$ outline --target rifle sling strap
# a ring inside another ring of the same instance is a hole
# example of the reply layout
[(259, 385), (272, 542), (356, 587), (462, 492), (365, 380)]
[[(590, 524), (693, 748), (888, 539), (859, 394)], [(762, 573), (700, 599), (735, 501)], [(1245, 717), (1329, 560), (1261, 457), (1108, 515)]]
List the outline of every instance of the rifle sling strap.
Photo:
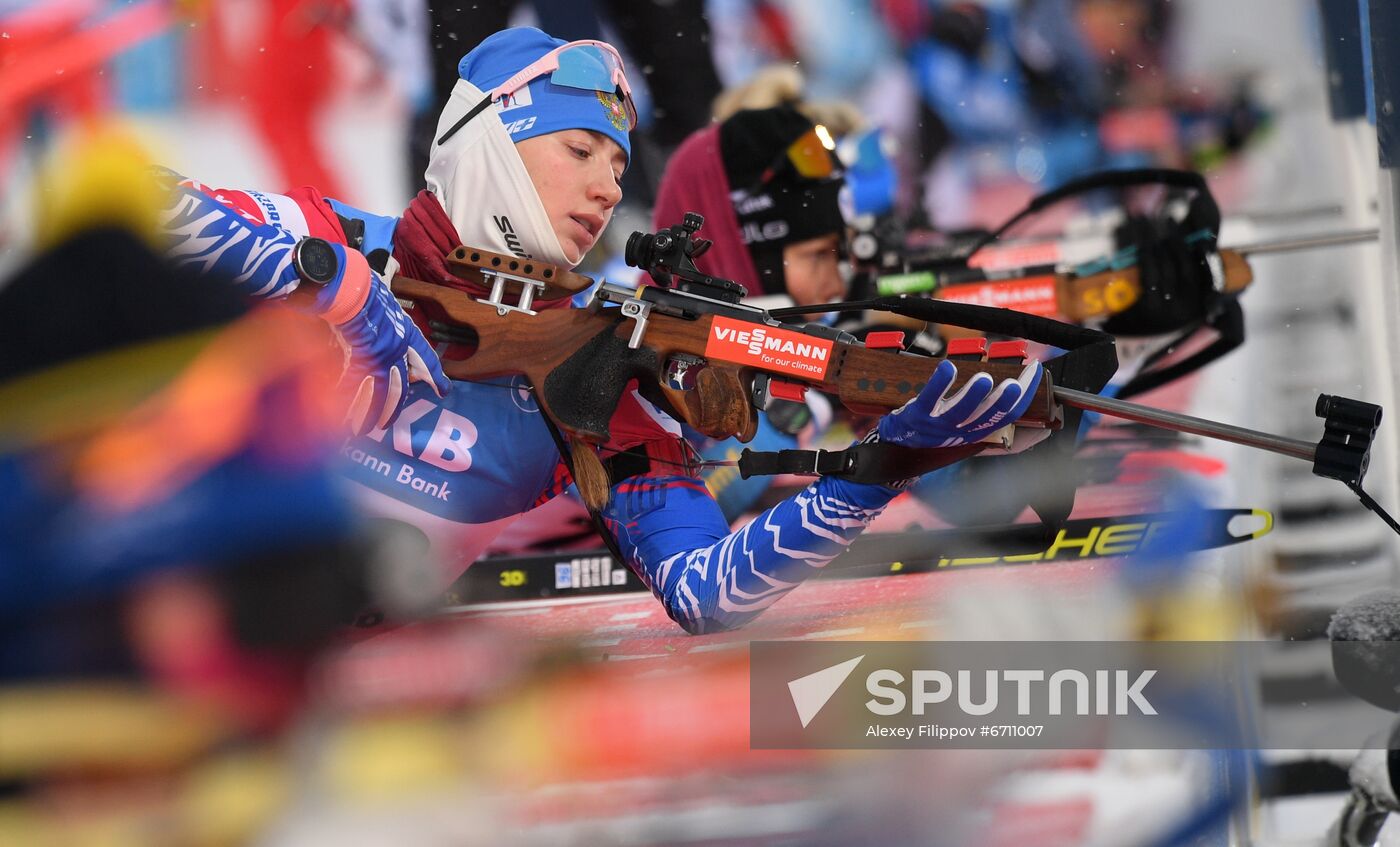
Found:
[[(1129, 381), (1119, 392), (1118, 397), (1125, 400), (1153, 390), (1196, 371), (1238, 348), (1244, 342), (1245, 326), (1241, 307), (1236, 297), (1223, 298), (1221, 310), (1203, 322), (1186, 330), (1170, 344), (1148, 361), (1146, 367)], [(1186, 341), (1202, 327), (1214, 329), (1220, 335), (1207, 346), (1182, 360), (1161, 368), (1151, 368), (1152, 364), (1162, 359), (1172, 350)]]
[(737, 465), (741, 478), (786, 474), (809, 475), (829, 475), (843, 473), (855, 460), (855, 455), (848, 455), (853, 448), (838, 451), (789, 449), (763, 452), (746, 449), (742, 451)]
[(889, 485), (911, 479), (982, 452), (988, 445), (976, 444), (934, 449), (919, 449), (878, 442), (856, 444), (843, 450), (785, 450), (769, 452), (743, 450), (737, 464), (741, 478), (783, 474), (835, 476), (857, 483)]
[(1088, 174), (1034, 198), (1028, 205), (997, 228), (978, 239), (963, 255), (969, 257), (985, 246), (1000, 239), (1010, 229), (1025, 219), (1067, 199), (1094, 190), (1108, 188), (1126, 188), (1147, 185), (1160, 185), (1194, 190), (1219, 221), (1219, 209), (1203, 176), (1193, 171), (1159, 168), (1142, 168), (1140, 169), (1112, 170)]
[[(587, 506), (594, 527), (609, 552), (620, 564), (627, 565), (627, 560), (622, 553), (614, 535), (607, 527), (600, 512)], [(562, 459), (572, 478), (574, 474), (574, 468), (571, 451), (561, 431), (550, 415), (541, 410), (540, 417), (544, 420)], [(592, 449), (585, 445), (583, 449)]]

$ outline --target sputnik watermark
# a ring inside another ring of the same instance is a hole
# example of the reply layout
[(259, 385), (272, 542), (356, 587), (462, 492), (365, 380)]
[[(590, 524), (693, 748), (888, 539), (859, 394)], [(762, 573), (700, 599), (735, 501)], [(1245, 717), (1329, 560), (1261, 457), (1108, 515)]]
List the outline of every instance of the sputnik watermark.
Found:
[(922, 724), (915, 727), (870, 724), (865, 732), (867, 737), (888, 737), (908, 739), (925, 738), (945, 740), (957, 738), (992, 737), (1017, 737), (1034, 738), (1039, 737), (1044, 733), (1045, 725), (1029, 725), (985, 724), (978, 727), (968, 726), (946, 726), (938, 724)]
[[(1124, 670), (1095, 670), (1092, 677), (1078, 669), (1062, 669), (1048, 674), (1038, 669), (985, 670), (981, 702), (975, 702), (973, 671), (913, 670), (905, 695), (906, 676), (895, 669), (877, 669), (865, 677), (865, 688), (873, 697), (864, 703), (872, 714), (885, 717), (909, 713), (922, 716), (929, 706), (954, 701), (965, 715), (985, 716), (997, 711), (1002, 687), (1015, 686), (1016, 715), (1048, 714), (1056, 716), (1069, 713), (1080, 715), (1129, 715), (1132, 708), (1142, 715), (1158, 714), (1143, 692), (1157, 672), (1154, 668), (1131, 674)], [(787, 685), (802, 726), (806, 728), (865, 657), (863, 655), (790, 681)], [(1044, 709), (1033, 703), (1033, 698), (1043, 697)]]
[(1028, 747), (1041, 748), (1161, 748), (1252, 747), (1252, 723), (1239, 710), (1250, 680), (1239, 648), (1229, 644), (1061, 642), (754, 642), (751, 646), (751, 743), (760, 748)]
[(864, 657), (863, 655), (788, 682), (788, 687), (802, 726), (807, 727)]
[(1016, 715), (1046, 714), (1056, 716), (1068, 713), (1080, 715), (1128, 715), (1133, 707), (1142, 715), (1156, 715), (1157, 711), (1144, 696), (1144, 688), (1157, 673), (1156, 669), (1146, 669), (1133, 674), (1124, 670), (1095, 670), (1092, 677), (1077, 669), (1061, 669), (1050, 674), (1048, 680), (1045, 671), (1032, 669), (983, 671), (982, 701), (975, 702), (973, 671), (959, 670), (953, 675), (941, 670), (916, 670), (912, 672), (909, 696), (904, 693), (905, 676), (898, 671), (884, 669), (871, 672), (866, 679), (866, 689), (873, 697), (865, 705), (874, 715), (887, 716), (902, 714), (908, 709), (915, 715), (923, 715), (929, 706), (954, 700), (963, 714), (985, 716), (998, 710), (1000, 690), (1007, 685), (1015, 685)]

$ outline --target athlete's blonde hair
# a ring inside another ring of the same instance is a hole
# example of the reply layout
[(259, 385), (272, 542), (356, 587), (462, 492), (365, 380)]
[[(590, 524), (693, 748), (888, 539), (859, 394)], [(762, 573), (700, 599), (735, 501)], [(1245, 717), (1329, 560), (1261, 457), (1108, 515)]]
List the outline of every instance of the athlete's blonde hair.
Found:
[(712, 117), (717, 122), (722, 122), (740, 110), (769, 108), (780, 105), (791, 105), (815, 123), (823, 124), (834, 136), (841, 137), (865, 128), (866, 121), (854, 104), (841, 100), (819, 101), (805, 101), (803, 94), (805, 81), (800, 71), (790, 65), (771, 65), (758, 71), (747, 81), (721, 92), (712, 103)]

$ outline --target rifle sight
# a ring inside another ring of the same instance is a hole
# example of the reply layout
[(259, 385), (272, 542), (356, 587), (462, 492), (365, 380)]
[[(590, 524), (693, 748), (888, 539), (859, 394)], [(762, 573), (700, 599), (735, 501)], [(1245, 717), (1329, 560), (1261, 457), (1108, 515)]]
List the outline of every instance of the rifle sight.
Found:
[(693, 260), (703, 254), (712, 245), (710, 241), (693, 237), (703, 225), (703, 216), (689, 211), (684, 217), (683, 223), (662, 229), (653, 234), (634, 232), (629, 236), (624, 252), (624, 261), (630, 266), (646, 271), (656, 283), (662, 286), (698, 294), (727, 302), (736, 303), (747, 294), (747, 289), (736, 282), (706, 275), (696, 267)]

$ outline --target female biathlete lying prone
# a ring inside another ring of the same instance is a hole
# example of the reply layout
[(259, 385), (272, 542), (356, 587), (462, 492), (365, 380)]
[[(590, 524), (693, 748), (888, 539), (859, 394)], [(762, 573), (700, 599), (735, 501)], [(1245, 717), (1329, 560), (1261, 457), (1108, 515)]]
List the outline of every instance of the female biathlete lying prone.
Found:
[[(173, 200), (166, 221), (173, 256), (182, 263), (228, 273), (252, 298), (283, 298), (300, 286), (317, 286), (313, 310), (330, 324), (351, 352), (345, 382), (354, 392), (351, 419), (355, 434), (341, 451), (345, 474), (363, 489), (372, 510), (421, 526), (456, 573), (470, 564), (505, 523), (565, 490), (569, 481), (549, 431), (530, 395), (517, 385), (456, 382), (444, 377), (437, 356), (389, 292), (394, 273), (431, 282), (452, 280), (442, 257), (461, 244), (574, 268), (596, 242), (621, 196), (618, 181), (630, 158), (628, 133), (636, 118), (621, 61), (611, 46), (598, 42), (564, 42), (531, 28), (515, 28), (490, 37), (461, 60), (459, 82), (442, 112), (422, 190), (398, 218), (369, 214), (303, 187), (284, 195), (209, 188), (171, 174)], [(897, 488), (823, 477), (732, 533), (706, 488), (683, 470), (685, 453), (677, 422), (632, 392), (612, 420), (613, 448), (645, 451), (650, 470), (615, 482), (603, 516), (629, 563), (683, 628), (695, 634), (739, 626), (749, 621), (839, 554), (897, 493)], [(916, 399), (880, 420), (873, 437), (918, 448), (972, 443), (1021, 416), (1040, 379), (1041, 367), (1031, 363), (1017, 379), (999, 383), (980, 373), (955, 394), (948, 391), (955, 371), (945, 364)]]

